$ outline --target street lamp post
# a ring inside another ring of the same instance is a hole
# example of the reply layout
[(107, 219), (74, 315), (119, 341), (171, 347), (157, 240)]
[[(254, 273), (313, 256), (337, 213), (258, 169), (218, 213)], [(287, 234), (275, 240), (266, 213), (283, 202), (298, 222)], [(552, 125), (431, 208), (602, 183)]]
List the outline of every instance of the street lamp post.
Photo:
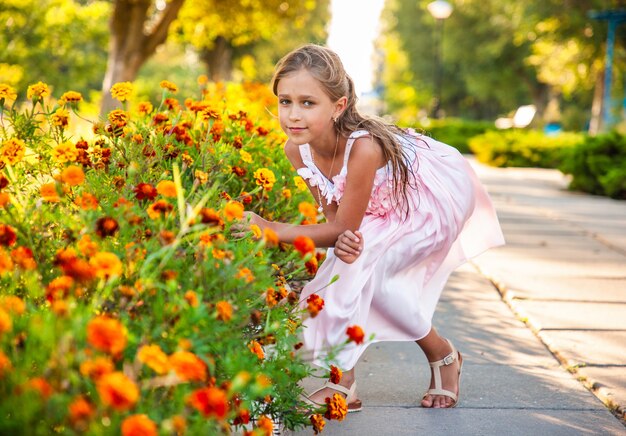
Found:
[(443, 28), (444, 20), (450, 16), (453, 10), (453, 8), (451, 4), (444, 0), (437, 0), (427, 4), (427, 9), (437, 22), (438, 32), (435, 50), (434, 83), (435, 99), (432, 112), (433, 118), (439, 118), (440, 117), (443, 74), (442, 62), (443, 48)]

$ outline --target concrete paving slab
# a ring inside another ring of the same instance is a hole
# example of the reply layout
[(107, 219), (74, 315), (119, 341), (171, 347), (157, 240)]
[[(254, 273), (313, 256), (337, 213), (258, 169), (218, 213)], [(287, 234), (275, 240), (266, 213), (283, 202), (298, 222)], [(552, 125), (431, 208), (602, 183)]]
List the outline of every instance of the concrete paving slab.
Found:
[(542, 329), (554, 329), (579, 331), (592, 329), (605, 330), (621, 330), (626, 331), (626, 304), (608, 303), (583, 303), (563, 301), (559, 302), (524, 300), (518, 303), (531, 318), (536, 321)]
[[(596, 387), (601, 390), (600, 395), (610, 400), (614, 403), (620, 405), (626, 404), (626, 387), (624, 381), (626, 370), (626, 366), (593, 366), (581, 367), (578, 371), (579, 375), (588, 379), (594, 381)], [(626, 427), (624, 433), (626, 435)]]
[(558, 349), (561, 350), (561, 354), (575, 365), (589, 365), (624, 366), (623, 378), (626, 377), (626, 354), (622, 348), (626, 341), (626, 331), (551, 331), (544, 332)]

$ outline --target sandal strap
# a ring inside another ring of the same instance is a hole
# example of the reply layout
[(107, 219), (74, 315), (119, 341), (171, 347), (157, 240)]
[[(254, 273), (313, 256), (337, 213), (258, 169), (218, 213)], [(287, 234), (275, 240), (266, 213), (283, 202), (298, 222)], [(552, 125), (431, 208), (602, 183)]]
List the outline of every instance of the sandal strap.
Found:
[(424, 394), (424, 398), (427, 395), (441, 395), (449, 397), (455, 402), (457, 401), (457, 395), (451, 391), (439, 388), (432, 388), (434, 389), (430, 389)]
[(436, 395), (443, 395), (451, 397), (455, 402), (457, 396), (453, 392), (446, 390), (442, 389), (442, 383), (440, 367), (450, 365), (459, 360), (459, 353), (451, 342), (450, 340), (446, 339), (452, 349), (450, 353), (440, 360), (432, 362), (429, 362), (429, 366), (433, 369), (433, 372), (435, 388), (428, 390), (426, 394), (433, 393)]
[(352, 402), (355, 398), (356, 385), (356, 381), (353, 382), (350, 388), (347, 388), (341, 385), (337, 384), (328, 381), (319, 388), (308, 395), (308, 397), (312, 396), (318, 392), (326, 388), (329, 388), (336, 391), (340, 392), (346, 396), (346, 402), (348, 403)]

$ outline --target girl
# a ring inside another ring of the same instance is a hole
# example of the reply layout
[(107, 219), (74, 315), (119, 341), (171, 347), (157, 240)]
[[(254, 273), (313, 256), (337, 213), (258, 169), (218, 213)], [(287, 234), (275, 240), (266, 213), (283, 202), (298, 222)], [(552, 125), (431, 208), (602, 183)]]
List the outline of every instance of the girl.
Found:
[(489, 199), (470, 166), (457, 150), (432, 139), (362, 115), (357, 110), (353, 81), (346, 73), (338, 56), (326, 47), (306, 45), (286, 55), (277, 65), (272, 84), (279, 103), (279, 122), (288, 137), (285, 153), (318, 202), (327, 222), (323, 224), (299, 226), (267, 221), (249, 211), (250, 223), (273, 229), (282, 241), (290, 243), (299, 235), (309, 236), (318, 247), (331, 247), (315, 278), (304, 289), (300, 298), (304, 307), (310, 295), (326, 285), (338, 274), (339, 280), (320, 291), (326, 305), (317, 317), (305, 320), (304, 344), (313, 351), (314, 363), (325, 367), (324, 357), (328, 347), (345, 343), (347, 327), (360, 325), (367, 336), (374, 335), (373, 341), (358, 344), (351, 342), (336, 357), (336, 363), (344, 374), (339, 384), (328, 383), (308, 397), (318, 405), (338, 391), (345, 395), (350, 411), (360, 410), (361, 404), (357, 397), (354, 366), (369, 344), (376, 341), (415, 341), (424, 352), (432, 369), (430, 387), (422, 399), (421, 406), (440, 408), (457, 406), (462, 358), (450, 342), (438, 335), (431, 323), (436, 304), (450, 273), (469, 258), (503, 242), (500, 226)]

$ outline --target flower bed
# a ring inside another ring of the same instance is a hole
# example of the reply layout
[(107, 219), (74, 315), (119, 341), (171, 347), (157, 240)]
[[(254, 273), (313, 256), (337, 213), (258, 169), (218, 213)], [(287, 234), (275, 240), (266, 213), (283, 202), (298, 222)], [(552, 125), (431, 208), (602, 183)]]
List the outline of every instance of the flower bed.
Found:
[[(241, 218), (245, 207), (273, 220), (312, 223), (318, 218), (303, 181), (293, 173), (281, 150), (282, 137), (275, 121), (265, 110), (273, 107), (274, 98), (265, 87), (254, 85), (214, 85), (200, 79), (198, 99), (176, 100), (176, 85), (162, 81), (163, 97), (158, 103), (132, 101), (132, 84), (117, 84), (111, 92), (123, 105), (93, 125), (93, 134), (83, 138), (69, 135), (73, 123), (83, 123), (78, 110), (83, 96), (70, 90), (54, 101), (47, 86), (41, 82), (28, 88), (27, 102), (18, 104), (16, 91), (0, 83), (0, 381), (0, 434), (92, 433), (97, 434), (209, 434), (234, 430), (270, 435), (273, 419), (280, 418), (289, 428), (312, 424), (316, 432), (324, 427), (322, 415), (310, 416), (301, 400), (298, 382), (311, 373), (308, 364), (296, 353), (301, 323), (297, 294), (287, 283), (308, 278), (322, 259), (316, 253), (278, 244), (274, 234), (253, 229), (245, 238), (232, 238), (229, 228)], [(310, 302), (311, 317), (323, 307), (323, 301)]]

